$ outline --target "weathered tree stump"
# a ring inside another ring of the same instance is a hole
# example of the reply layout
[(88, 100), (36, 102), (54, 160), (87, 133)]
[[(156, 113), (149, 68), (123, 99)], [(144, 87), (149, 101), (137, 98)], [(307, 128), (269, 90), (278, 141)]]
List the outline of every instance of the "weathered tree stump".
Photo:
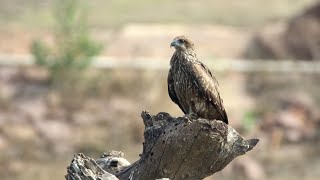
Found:
[(259, 139), (253, 139), (245, 140), (230, 126), (221, 121), (211, 121), (204, 119), (199, 119), (192, 117), (183, 117), (173, 118), (167, 113), (161, 112), (154, 116), (151, 115), (147, 112), (142, 112), (141, 116), (145, 125), (143, 151), (140, 155), (140, 160), (130, 165), (128, 161), (123, 158), (123, 153), (114, 151), (104, 155), (96, 161), (81, 154), (76, 155), (68, 168), (67, 180), (88, 180), (108, 180), (118, 179), (131, 180), (148, 180), (166, 178), (178, 180), (181, 179), (202, 179), (211, 175), (221, 170), (225, 167), (236, 157), (244, 154), (254, 148)]

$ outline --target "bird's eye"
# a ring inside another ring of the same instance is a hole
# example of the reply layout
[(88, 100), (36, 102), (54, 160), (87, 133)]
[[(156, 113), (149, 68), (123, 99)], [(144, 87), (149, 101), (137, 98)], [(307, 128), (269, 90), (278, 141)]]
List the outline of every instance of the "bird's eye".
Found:
[(184, 40), (180, 39), (178, 41), (179, 45), (180, 44), (184, 43)]

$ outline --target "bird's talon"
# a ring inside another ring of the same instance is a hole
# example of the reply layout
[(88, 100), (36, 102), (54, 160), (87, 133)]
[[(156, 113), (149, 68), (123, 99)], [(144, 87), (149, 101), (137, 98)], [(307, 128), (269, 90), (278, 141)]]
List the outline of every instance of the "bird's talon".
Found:
[(198, 118), (197, 114), (193, 113), (189, 114), (186, 114), (184, 117), (184, 118), (189, 119), (197, 119)]

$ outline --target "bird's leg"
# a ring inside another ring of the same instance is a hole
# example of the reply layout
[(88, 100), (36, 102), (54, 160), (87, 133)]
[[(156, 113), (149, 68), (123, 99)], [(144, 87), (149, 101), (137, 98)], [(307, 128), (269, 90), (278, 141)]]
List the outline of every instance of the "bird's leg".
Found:
[(198, 117), (198, 115), (192, 111), (192, 107), (190, 105), (189, 110), (189, 112), (187, 114), (186, 113), (184, 117), (188, 119), (197, 119)]

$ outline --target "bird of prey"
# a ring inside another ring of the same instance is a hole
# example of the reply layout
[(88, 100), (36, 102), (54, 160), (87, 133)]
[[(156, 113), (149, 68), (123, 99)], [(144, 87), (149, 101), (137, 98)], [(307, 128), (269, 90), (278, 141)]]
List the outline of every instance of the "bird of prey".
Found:
[(168, 92), (172, 101), (177, 104), (186, 115), (195, 115), (199, 117), (211, 120), (221, 120), (227, 124), (228, 124), (228, 119), (218, 88), (218, 82), (212, 74), (208, 67), (198, 60), (194, 48), (194, 44), (189, 39), (184, 36), (178, 36), (171, 42), (170, 47), (175, 47), (175, 51), (170, 61), (170, 67), (167, 80), (168, 86)]

